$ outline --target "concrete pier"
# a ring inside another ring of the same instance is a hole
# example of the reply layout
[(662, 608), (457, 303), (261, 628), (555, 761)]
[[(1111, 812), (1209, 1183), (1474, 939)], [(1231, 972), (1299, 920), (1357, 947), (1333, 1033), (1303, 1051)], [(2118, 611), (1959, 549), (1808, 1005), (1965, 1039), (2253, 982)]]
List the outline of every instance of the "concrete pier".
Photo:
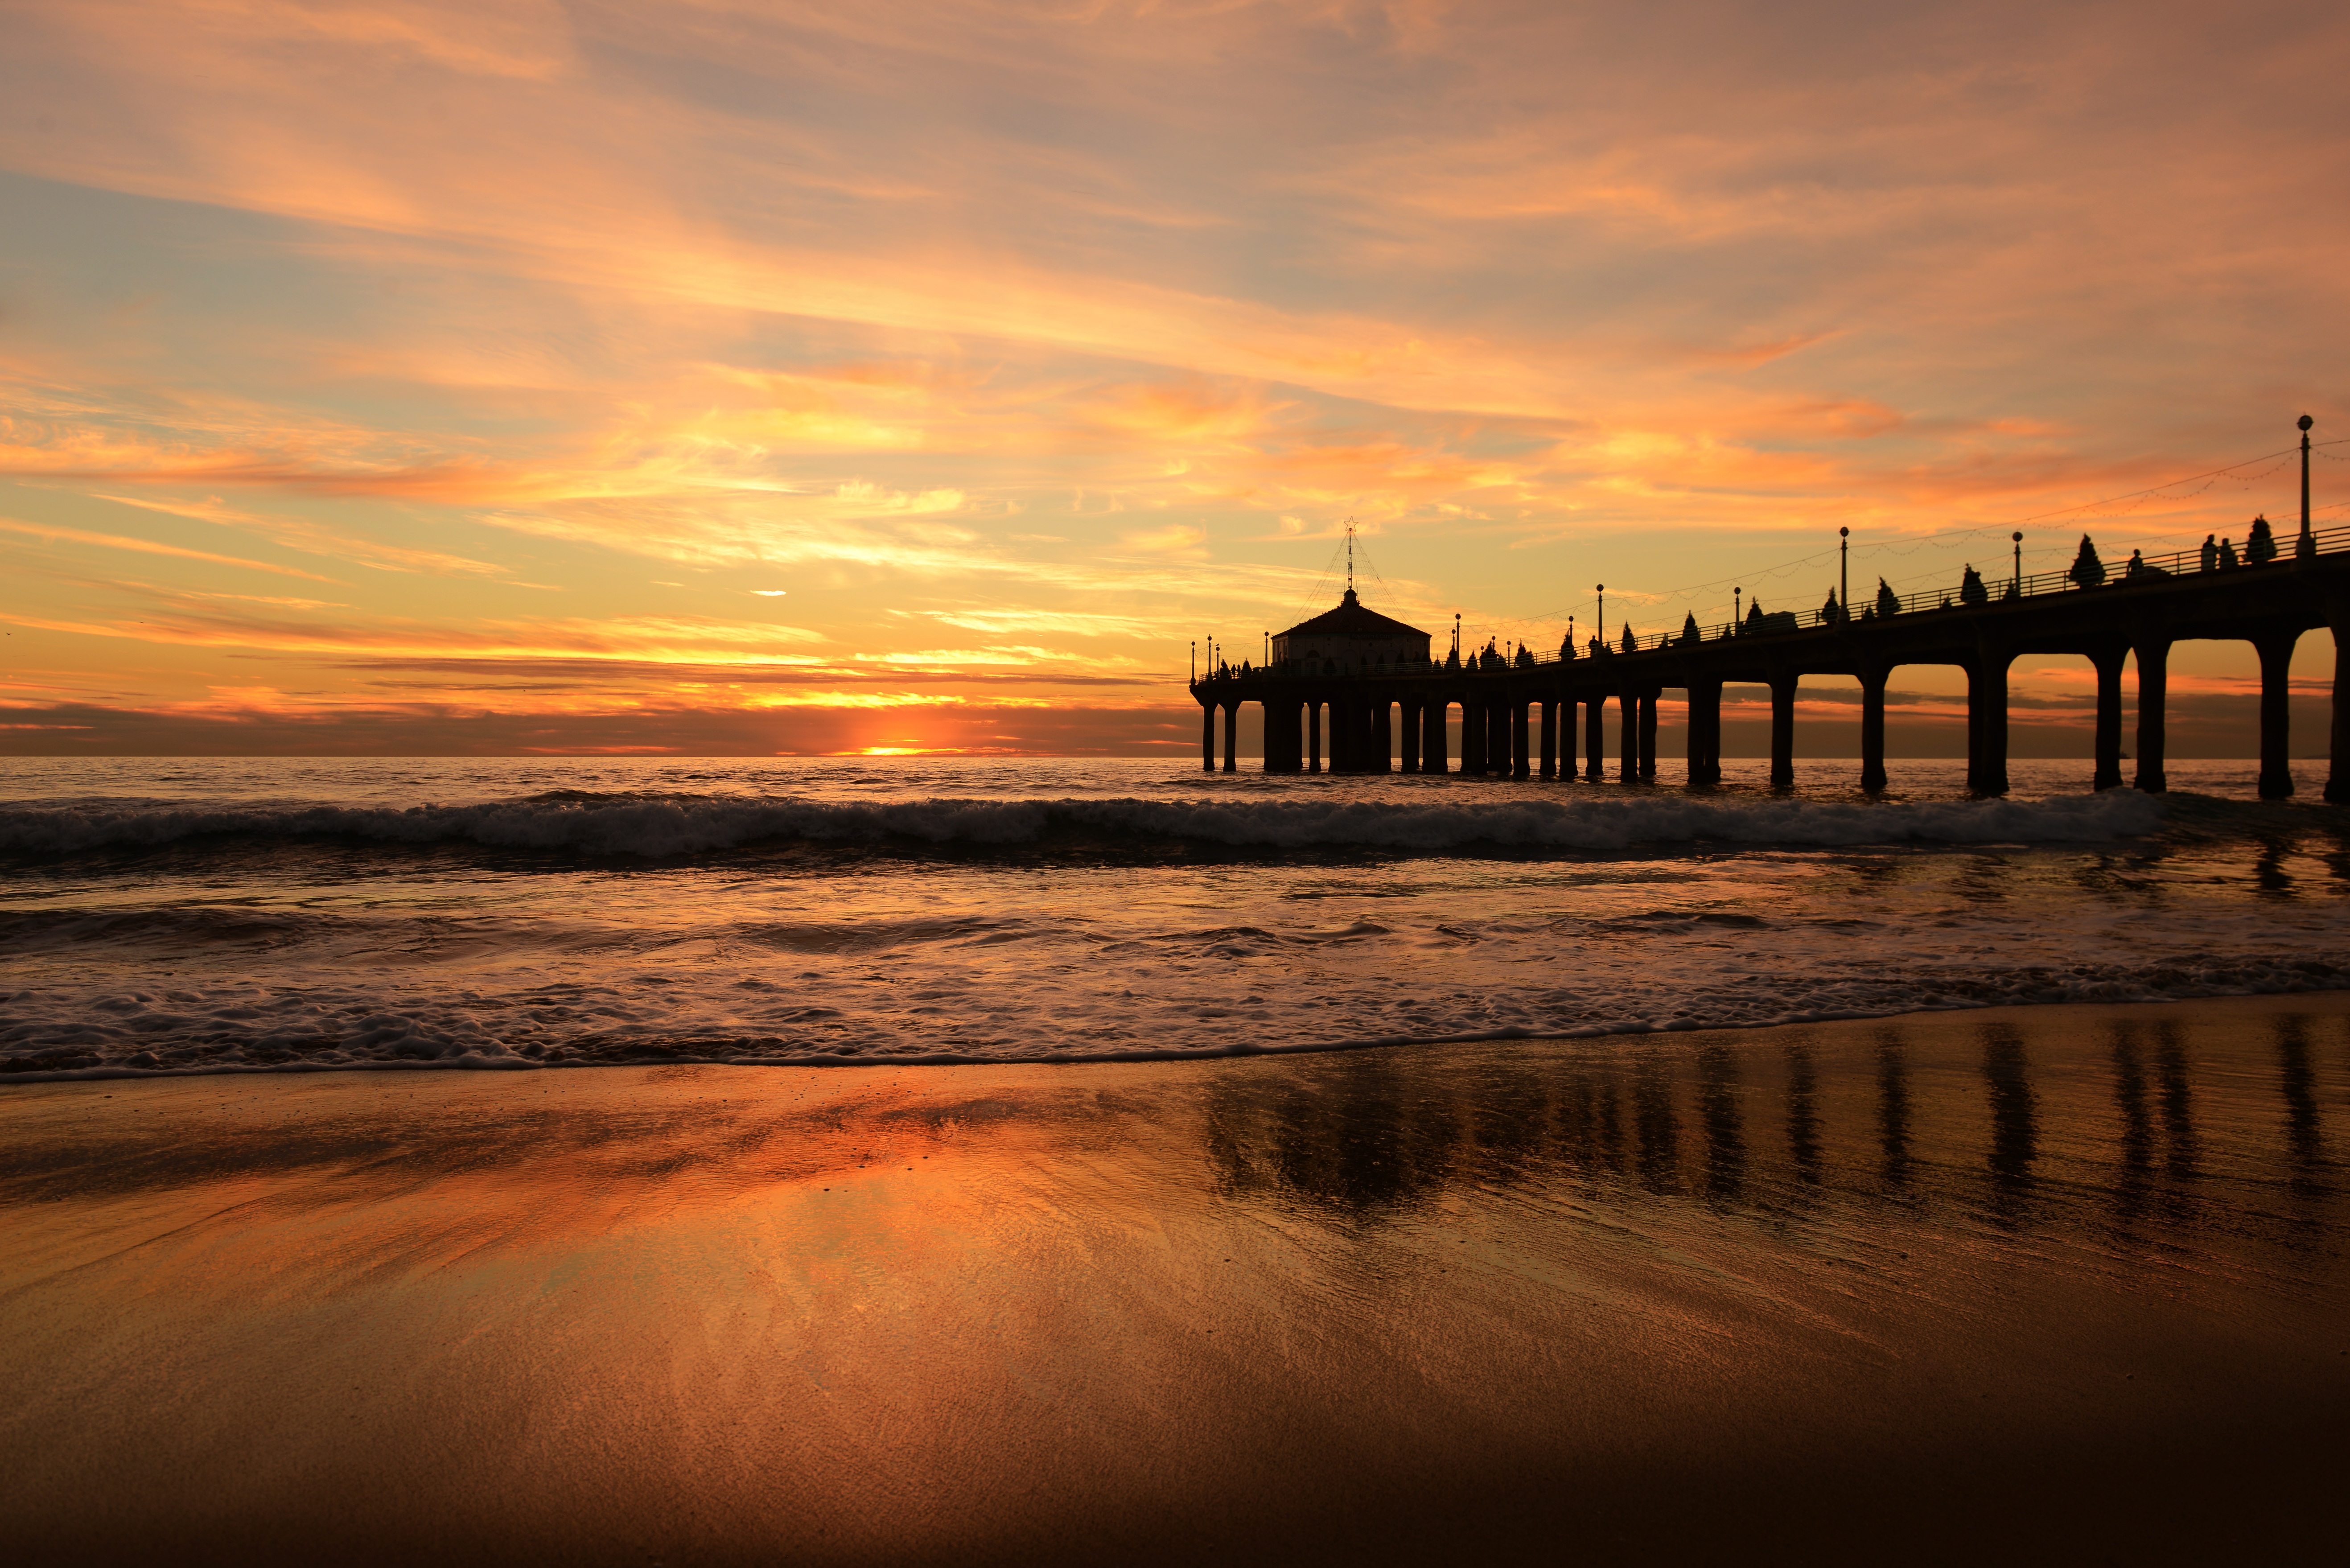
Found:
[[(1605, 781), (1607, 706), (1617, 704), (1618, 783), (1657, 781), (1659, 698), (1669, 690), (1687, 693), (1686, 783), (1705, 787), (1721, 780), (1721, 704), (1725, 683), (1764, 685), (1771, 694), (1770, 782), (1792, 788), (1796, 694), (1804, 678), (1851, 678), (1860, 686), (1860, 788), (1885, 788), (1885, 706), (1888, 684), (1906, 665), (1939, 665), (1964, 671), (1968, 684), (1969, 787), (1988, 796), (2008, 790), (2008, 672), (2020, 656), (2082, 657), (2095, 671), (2094, 788), (2122, 785), (2125, 670), (2135, 670), (2135, 788), (2165, 790), (2167, 667), (2173, 644), (2199, 639), (2250, 642), (2260, 657), (2261, 794), (2275, 800), (2291, 795), (2288, 666), (2300, 636), (2329, 629), (2336, 646), (2326, 801), (2350, 805), (2350, 526), (2316, 531), (2308, 552), (2230, 569), (2199, 570), (2192, 556), (2091, 587), (2043, 576), (1986, 603), (1925, 595), (1858, 616), (1778, 614), (1706, 639), (1694, 629), (1638, 648), (1565, 658), (1430, 657), (1427, 636), (1347, 600), (1342, 609), (1276, 639), (1273, 667), (1242, 671), (1222, 667), (1191, 686), (1202, 709), (1202, 769), (1236, 772), (1239, 707), (1257, 701), (1265, 712), (1264, 767), (1270, 772), (1336, 771), (1402, 772), (1599, 783)], [(1328, 621), (1376, 657), (1284, 657), (1282, 650)], [(1458, 763), (1448, 757), (1451, 712), (1460, 713)], [(1576, 761), (1577, 707), (1582, 711), (1582, 763)]]

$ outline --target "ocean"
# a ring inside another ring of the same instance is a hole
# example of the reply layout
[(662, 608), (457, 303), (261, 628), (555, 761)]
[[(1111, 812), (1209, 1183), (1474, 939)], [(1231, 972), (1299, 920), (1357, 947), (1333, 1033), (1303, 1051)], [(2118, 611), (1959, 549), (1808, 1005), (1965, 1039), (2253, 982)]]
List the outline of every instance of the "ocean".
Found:
[(2251, 762), (2174, 763), (2168, 796), (2087, 792), (2085, 762), (2016, 762), (2008, 799), (1968, 800), (1959, 762), (1896, 762), (1883, 799), (1859, 796), (1853, 763), (1804, 762), (1795, 794), (1769, 793), (1762, 763), (1730, 761), (1720, 790), (1412, 777), (1205, 775), (1192, 760), (862, 759), (14, 759), (0, 787), (0, 1069), (16, 1079), (373, 1067), (520, 1069), (615, 1063), (948, 1063), (1136, 1059), (1754, 1025), (1997, 1005), (2333, 990), (2350, 985), (2350, 814), (2319, 805), (2308, 763), (2300, 803), (2257, 802)]

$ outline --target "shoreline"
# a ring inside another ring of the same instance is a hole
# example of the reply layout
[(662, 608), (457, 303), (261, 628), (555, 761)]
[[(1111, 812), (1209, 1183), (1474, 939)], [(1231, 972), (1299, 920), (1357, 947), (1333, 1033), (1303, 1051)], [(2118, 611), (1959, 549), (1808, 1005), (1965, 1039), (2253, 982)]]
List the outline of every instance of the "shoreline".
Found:
[(2300, 991), (2224, 992), (2142, 1000), (2068, 999), (2040, 1002), (1923, 1007), (1886, 1013), (1840, 1012), (1815, 1017), (1741, 1024), (1689, 1023), (1648, 1028), (1554, 1032), (1518, 1029), (1429, 1037), (1403, 1036), (1346, 1042), (1237, 1046), (1197, 1050), (1164, 1049), (1079, 1055), (1057, 1054), (1029, 1057), (989, 1057), (941, 1053), (918, 1055), (753, 1058), (676, 1054), (636, 1060), (552, 1061), (516, 1055), (491, 1056), (473, 1054), (450, 1059), (275, 1064), (234, 1063), (174, 1068), (147, 1068), (112, 1065), (13, 1073), (0, 1065), (0, 1094), (13, 1085), (372, 1073), (524, 1073), (602, 1069), (619, 1071), (682, 1067), (851, 1069), (1076, 1066), (1222, 1061), (1513, 1043), (1530, 1044), (1627, 1041), (1704, 1033), (1744, 1034), (1931, 1017), (2040, 1013), (2054, 1010), (2161, 1010), (2202, 1005), (2273, 1002), (2280, 1007), (2304, 999), (2339, 997), (2342, 1011), (2350, 1011), (2350, 978), (2339, 984)]

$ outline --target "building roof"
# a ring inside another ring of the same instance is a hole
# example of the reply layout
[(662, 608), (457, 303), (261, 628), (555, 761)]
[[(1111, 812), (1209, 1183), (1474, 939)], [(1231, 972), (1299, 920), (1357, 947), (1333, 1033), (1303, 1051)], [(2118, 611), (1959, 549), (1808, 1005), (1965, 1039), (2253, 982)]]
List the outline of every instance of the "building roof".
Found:
[(1289, 639), (1307, 634), (1367, 637), (1414, 636), (1427, 638), (1430, 634), (1361, 606), (1354, 588), (1347, 588), (1338, 607), (1298, 624), (1277, 635)]

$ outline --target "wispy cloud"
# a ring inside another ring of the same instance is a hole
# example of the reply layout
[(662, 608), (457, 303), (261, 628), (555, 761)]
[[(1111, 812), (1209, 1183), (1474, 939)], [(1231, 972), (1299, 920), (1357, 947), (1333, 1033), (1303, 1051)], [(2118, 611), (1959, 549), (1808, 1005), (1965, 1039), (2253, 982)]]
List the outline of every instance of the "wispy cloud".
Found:
[(280, 565), (226, 556), (130, 536), (98, 533), (51, 524), (0, 519), (0, 530), (37, 538), (233, 566), (332, 585), (337, 579)]

